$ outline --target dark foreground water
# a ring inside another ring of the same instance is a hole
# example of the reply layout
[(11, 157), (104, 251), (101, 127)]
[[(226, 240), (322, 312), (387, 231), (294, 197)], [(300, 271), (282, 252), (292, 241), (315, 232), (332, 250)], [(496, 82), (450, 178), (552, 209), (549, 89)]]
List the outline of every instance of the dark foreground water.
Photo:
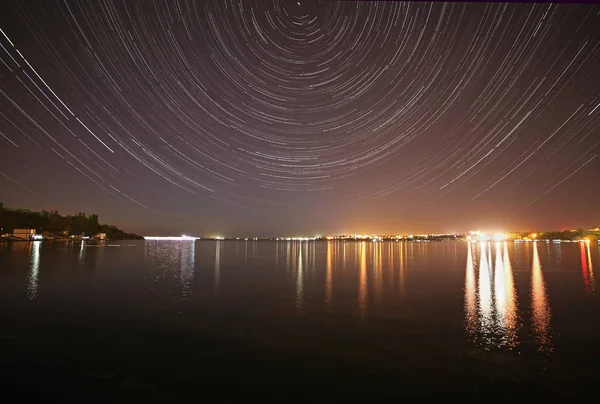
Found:
[(511, 398), (597, 397), (600, 372), (600, 307), (593, 268), (600, 268), (599, 245), (583, 243), (453, 243), (381, 242), (142, 241), (101, 244), (47, 243), (0, 243), (0, 360), (3, 395), (19, 392), (24, 400), (74, 399), (80, 402), (155, 401), (199, 402), (282, 401), (328, 402), (395, 400), (407, 397)]

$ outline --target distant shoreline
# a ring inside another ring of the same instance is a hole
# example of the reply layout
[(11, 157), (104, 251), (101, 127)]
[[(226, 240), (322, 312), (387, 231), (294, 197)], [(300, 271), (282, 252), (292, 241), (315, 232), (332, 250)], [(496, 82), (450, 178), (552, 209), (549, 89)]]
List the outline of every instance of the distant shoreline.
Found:
[(359, 242), (370, 242), (374, 243), (385, 242), (398, 242), (421, 243), (437, 243), (460, 242), (470, 242), (474, 243), (481, 242), (494, 242), (529, 243), (541, 242), (548, 243), (577, 243), (586, 242), (586, 240), (550, 239), (524, 240), (517, 239), (513, 240), (469, 240), (465, 238), (458, 238), (454, 240), (422, 240), (400, 239), (383, 239), (379, 240), (363, 239), (293, 239), (289, 240), (281, 238), (247, 238), (206, 238), (186, 239), (167, 238), (163, 239), (146, 239), (145, 242), (186, 241), (213, 241), (211, 242), (220, 241), (255, 242), (305, 242), (350, 242), (354, 243)]
[[(106, 239), (84, 238), (80, 237), (68, 238), (63, 237), (57, 238), (49, 238), (34, 240), (19, 239), (2, 237), (0, 243), (8, 243), (57, 242), (61, 243), (66, 242), (85, 242), (97, 244), (104, 244), (108, 242), (125, 241), (142, 241), (148, 242), (181, 241), (192, 242), (201, 241), (209, 241), (213, 242), (222, 241), (253, 242), (347, 242), (355, 243), (358, 242), (368, 242), (372, 243), (387, 242), (428, 243), (469, 242), (500, 242), (523, 243), (541, 242), (548, 243), (574, 243), (591, 242), (595, 244), (597, 240), (585, 239), (545, 239), (527, 240), (519, 239), (493, 240), (470, 240), (466, 237), (458, 237), (454, 239), (406, 239), (402, 238), (358, 239), (351, 238), (343, 239), (311, 238), (251, 238), (216, 238), (188, 237), (184, 238), (170, 237), (145, 239), (135, 238), (113, 239)], [(600, 243), (599, 239), (596, 243)]]
[(140, 239), (130, 238), (132, 239), (103, 240), (93, 239), (71, 238), (63, 238), (43, 239), (37, 240), (29, 239), (31, 240), (20, 239), (16, 239), (0, 238), (0, 243), (4, 242), (5, 243), (10, 243), (14, 242), (19, 243), (27, 242), (25, 243), (40, 242), (68, 242), (83, 241), (97, 243), (103, 243), (119, 241), (140, 241)]
[[(184, 242), (195, 241), (202, 242), (220, 242), (224, 241), (233, 242), (272, 242), (276, 243), (289, 242), (328, 242), (357, 243), (368, 242), (372, 244), (381, 243), (397, 243), (401, 242), (414, 244), (433, 243), (477, 243), (508, 242), (516, 244), (543, 243), (547, 244), (551, 243), (555, 244), (572, 243), (583, 243), (587, 240), (552, 240), (548, 239), (530, 240), (507, 240), (499, 241), (489, 240), (485, 241), (461, 239), (451, 240), (420, 240), (398, 239), (369, 240), (351, 239), (344, 240), (342, 239), (330, 240), (324, 239), (302, 240), (268, 239), (225, 239), (201, 238), (194, 239), (166, 240), (160, 240), (152, 239), (148, 240), (132, 239), (107, 240), (70, 239), (53, 239), (31, 240), (8, 239), (2, 238), (0, 243), (10, 244), (15, 243), (32, 243), (36, 242), (49, 243), (58, 243), (85, 242), (89, 244), (98, 245), (107, 244), (108, 242), (127, 241), (143, 241), (147, 243), (154, 242), (173, 242), (177, 241)], [(588, 243), (600, 244), (600, 239), (597, 242), (587, 241)]]

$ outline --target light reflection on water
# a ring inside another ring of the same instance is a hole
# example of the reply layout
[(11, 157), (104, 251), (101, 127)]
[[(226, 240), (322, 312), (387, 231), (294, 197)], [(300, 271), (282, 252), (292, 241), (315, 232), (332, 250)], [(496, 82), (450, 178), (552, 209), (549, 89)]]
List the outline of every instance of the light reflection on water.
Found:
[(543, 275), (538, 252), (538, 243), (534, 243), (533, 248), (533, 259), (531, 279), (531, 284), (532, 306), (533, 316), (532, 321), (534, 337), (539, 345), (539, 351), (548, 351), (552, 350), (552, 344), (550, 330), (551, 311), (546, 292), (546, 287)]
[(595, 291), (595, 286), (596, 286), (593, 268), (592, 260), (591, 255), (590, 244), (588, 241), (586, 244), (587, 259), (591, 289), (592, 293), (596, 292)]
[(482, 243), (482, 248), (479, 269), (479, 319), (480, 331), (485, 343), (491, 343), (490, 337), (494, 335), (493, 330), (494, 325), (492, 315), (492, 295), (490, 269), (490, 261), (488, 261), (489, 246), (488, 243)]
[(359, 285), (358, 304), (360, 315), (364, 318), (366, 313), (368, 302), (367, 270), (366, 253), (366, 242), (362, 241), (360, 244), (359, 252), (360, 260), (360, 267), (359, 271), (360, 277)]
[(79, 253), (79, 259), (80, 263), (83, 263), (85, 261), (86, 251), (86, 244), (85, 240), (81, 240), (80, 248)]
[[(527, 243), (495, 242), (450, 243), (303, 241), (261, 242), (254, 241), (178, 242), (152, 242), (139, 243), (141, 263), (129, 265), (150, 281), (155, 294), (168, 293), (183, 297), (192, 296), (207, 299), (218, 294), (234, 306), (243, 298), (231, 292), (233, 287), (246, 291), (256, 299), (278, 293), (274, 304), (287, 301), (293, 310), (288, 316), (302, 315), (309, 316), (320, 310), (328, 315), (339, 315), (341, 311), (350, 318), (372, 319), (384, 312), (387, 318), (398, 319), (407, 313), (419, 319), (419, 313), (435, 309), (439, 317), (456, 319), (459, 327), (462, 320), (469, 340), (478, 346), (503, 349), (521, 349), (524, 342), (532, 340), (539, 351), (550, 352), (554, 349), (553, 286), (567, 276), (553, 277), (556, 269), (569, 268), (572, 281), (581, 295), (593, 300), (595, 288), (593, 265), (598, 256), (598, 246), (588, 243), (560, 245), (537, 242)], [(44, 257), (52, 251), (58, 261), (54, 268), (87, 266), (100, 273), (113, 265), (116, 252), (133, 258), (124, 248), (93, 247), (88, 243), (76, 243), (65, 246), (43, 245)], [(30, 301), (45, 291), (45, 275), (41, 277), (43, 287), (39, 289), (39, 273), (53, 268), (46, 261), (40, 266), (43, 241), (12, 246), (1, 246), (2, 259), (10, 249), (23, 252), (23, 259), (27, 261), (27, 296)], [(459, 307), (436, 303), (457, 294)], [(250, 277), (257, 281), (250, 287), (243, 283)], [(262, 289), (269, 282), (274, 289)], [(461, 295), (464, 285), (464, 303)]]
[(502, 314), (507, 346), (512, 347), (516, 346), (518, 343), (517, 337), (518, 327), (518, 301), (514, 281), (513, 272), (508, 252), (507, 242), (504, 242), (503, 261), (504, 265), (503, 270), (504, 279), (505, 309)]
[(37, 295), (38, 281), (38, 277), (40, 266), (40, 252), (42, 241), (34, 241), (32, 246), (31, 261), (29, 279), (27, 293), (29, 300), (33, 300)]
[(595, 293), (595, 282), (591, 257), (590, 246), (589, 242), (579, 242), (580, 249), (581, 261), (582, 274), (584, 285), (584, 289), (586, 293)]
[(466, 329), (471, 338), (475, 337), (477, 333), (477, 290), (475, 272), (473, 261), (472, 243), (468, 242), (468, 247), (466, 271), (465, 282), (465, 305), (466, 325)]
[(383, 288), (382, 259), (382, 247), (384, 243), (373, 243), (373, 270), (374, 286), (375, 292), (374, 294), (376, 303), (381, 305), (382, 301)]
[(326, 304), (331, 304), (333, 297), (333, 290), (332, 286), (333, 281), (332, 268), (332, 263), (334, 251), (333, 250), (332, 242), (328, 241), (327, 244), (327, 253), (326, 276), (326, 289), (325, 296)]
[(506, 322), (507, 306), (505, 280), (505, 271), (500, 243), (501, 242), (496, 242), (495, 251), (496, 249), (495, 256), (494, 281), (494, 299), (497, 317), (498, 325), (500, 329), (506, 329)]
[(399, 252), (399, 289), (400, 293), (404, 293), (405, 275), (406, 262), (407, 258), (405, 252), (405, 243), (403, 242), (399, 242), (401, 243), (397, 243)]
[(304, 271), (303, 258), (302, 243), (301, 241), (298, 250), (297, 270), (296, 279), (296, 305), (299, 309), (301, 307), (304, 301)]
[[(479, 345), (490, 347), (503, 347), (512, 349), (519, 345), (519, 330), (520, 326), (518, 298), (515, 286), (513, 271), (508, 250), (508, 243), (495, 243), (495, 255), (492, 266), (492, 256), (490, 243), (483, 242), (478, 245), (469, 243), (465, 280), (465, 327), (468, 335)], [(553, 345), (551, 324), (552, 312), (547, 293), (538, 247), (539, 243), (535, 242), (527, 246), (527, 256), (531, 256), (531, 313), (532, 335), (539, 351), (548, 352), (553, 351)], [(479, 265), (478, 290), (475, 285), (476, 271), (472, 257), (472, 248), (481, 250)], [(475, 310), (477, 300), (479, 311)], [(475, 289), (479, 293), (475, 297)]]
[(214, 285), (215, 291), (219, 291), (220, 281), (220, 270), (221, 248), (221, 241), (217, 239), (216, 243), (215, 252), (214, 277)]
[[(517, 292), (515, 288), (513, 272), (508, 251), (508, 242), (503, 242), (487, 243), (489, 242), (473, 243), (469, 242), (468, 247), (465, 280), (465, 326), (467, 334), (476, 344), (485, 346), (502, 347), (513, 349), (519, 344), (518, 337), (519, 322)], [(479, 267), (477, 277), (474, 257), (478, 248), (480, 252)]]
[(150, 241), (145, 244), (145, 257), (148, 267), (148, 277), (169, 290), (171, 290), (170, 281), (175, 282), (181, 296), (186, 296), (190, 294), (194, 282), (196, 259), (196, 243), (192, 241), (176, 241), (172, 242)]

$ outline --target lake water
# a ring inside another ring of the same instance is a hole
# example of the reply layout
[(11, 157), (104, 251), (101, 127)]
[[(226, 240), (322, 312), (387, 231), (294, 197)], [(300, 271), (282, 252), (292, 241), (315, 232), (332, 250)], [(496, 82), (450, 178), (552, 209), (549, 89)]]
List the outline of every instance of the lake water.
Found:
[(328, 402), (355, 400), (390, 400), (408, 396), (460, 394), (462, 398), (579, 397), (597, 393), (596, 383), (600, 374), (600, 307), (594, 269), (600, 268), (599, 245), (592, 243), (345, 242), (323, 241), (128, 241), (103, 244), (43, 242), (0, 244), (0, 347), (3, 390), (90, 401), (172, 400), (222, 402), (246, 400)]

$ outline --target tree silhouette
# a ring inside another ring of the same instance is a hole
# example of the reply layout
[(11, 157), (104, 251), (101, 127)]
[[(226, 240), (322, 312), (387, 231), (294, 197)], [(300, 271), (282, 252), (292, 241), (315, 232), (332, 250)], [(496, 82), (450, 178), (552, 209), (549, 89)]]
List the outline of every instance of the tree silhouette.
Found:
[(141, 237), (137, 235), (125, 232), (112, 225), (100, 225), (97, 214), (87, 214), (80, 212), (73, 216), (62, 216), (56, 210), (52, 211), (33, 212), (26, 209), (13, 209), (5, 208), (0, 200), (0, 227), (5, 231), (10, 233), (17, 228), (21, 228), (34, 229), (39, 232), (49, 231), (57, 235), (93, 236), (101, 232), (106, 233), (109, 239), (140, 239)]

